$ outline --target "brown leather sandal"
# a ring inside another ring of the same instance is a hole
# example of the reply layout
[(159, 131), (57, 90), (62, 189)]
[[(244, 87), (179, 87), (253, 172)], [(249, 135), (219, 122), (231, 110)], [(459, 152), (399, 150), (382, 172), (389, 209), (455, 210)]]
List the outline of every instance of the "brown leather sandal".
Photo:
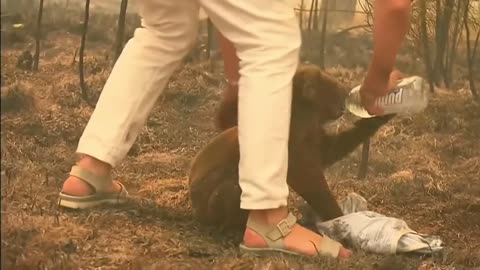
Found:
[[(260, 248), (255, 248), (249, 247), (243, 244), (240, 244), (240, 251), (259, 255), (267, 253), (270, 254), (273, 252), (279, 252), (291, 255), (300, 256), (311, 257), (313, 256), (306, 255), (296, 252), (287, 249), (284, 244), (284, 239), (291, 231), (297, 222), (296, 217), (290, 212), (287, 217), (275, 225), (268, 225), (260, 224), (249, 219), (247, 222), (247, 227), (263, 237), (266, 242), (268, 247)], [(329, 256), (335, 258), (337, 258), (342, 245), (327, 236), (323, 235), (323, 239), (319, 245), (315, 245), (319, 256)]]
[(128, 195), (128, 193), (123, 184), (117, 181), (113, 181), (120, 185), (121, 189), (118, 193), (106, 192), (107, 184), (112, 180), (108, 177), (102, 177), (95, 175), (89, 171), (76, 165), (71, 168), (70, 176), (74, 176), (84, 181), (93, 187), (95, 191), (95, 194), (84, 196), (75, 196), (66, 194), (62, 192), (59, 193), (59, 205), (63, 207), (75, 209), (82, 209), (94, 207), (105, 204), (118, 204), (126, 202)]

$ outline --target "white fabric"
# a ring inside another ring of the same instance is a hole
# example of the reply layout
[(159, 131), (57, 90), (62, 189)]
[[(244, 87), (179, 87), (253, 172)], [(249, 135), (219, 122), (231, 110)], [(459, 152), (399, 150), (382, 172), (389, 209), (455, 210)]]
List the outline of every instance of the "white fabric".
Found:
[(436, 236), (429, 236), (420, 234), (413, 230), (402, 220), (397, 218), (389, 217), (367, 210), (367, 201), (361, 196), (355, 193), (352, 193), (338, 203), (345, 215), (340, 217), (323, 223), (318, 216), (314, 215), (311, 209), (303, 207), (303, 212), (310, 212), (305, 215), (314, 220), (303, 221), (309, 223), (314, 223), (318, 232), (325, 234), (338, 241), (348, 243), (355, 248), (368, 252), (383, 254), (392, 254), (412, 252), (417, 253), (433, 253), (442, 249), (442, 241)]
[(200, 7), (199, 14), (199, 20), (203, 20), (208, 18), (208, 14), (201, 8)]
[(299, 28), (290, 0), (269, 1), (265, 0), (143, 0), (136, 3), (138, 11), (142, 18), (142, 27), (136, 30), (133, 37), (126, 45), (105, 85), (94, 111), (79, 142), (77, 152), (87, 154), (110, 164), (114, 167), (120, 163), (138, 136), (154, 104), (163, 91), (171, 75), (191, 48), (196, 38), (201, 7), (219, 30), (235, 44), (240, 59), (239, 102), (239, 125), (240, 158), (239, 170), (240, 186), (242, 190), (241, 207), (245, 209), (268, 209), (287, 205), (288, 189), (286, 181), (291, 103), (291, 94), (292, 79), (299, 61), (299, 50), (301, 41)]

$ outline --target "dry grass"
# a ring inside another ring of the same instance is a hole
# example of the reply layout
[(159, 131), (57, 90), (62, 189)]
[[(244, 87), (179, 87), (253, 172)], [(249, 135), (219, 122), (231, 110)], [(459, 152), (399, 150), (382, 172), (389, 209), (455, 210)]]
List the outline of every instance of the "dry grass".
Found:
[[(341, 262), (326, 260), (301, 260), (287, 257), (269, 258), (241, 257), (236, 248), (241, 236), (230, 232), (219, 232), (212, 228), (204, 228), (192, 219), (185, 181), (189, 163), (194, 154), (215, 134), (213, 126), (213, 110), (221, 91), (198, 72), (201, 66), (183, 68), (174, 75), (164, 95), (155, 108), (143, 132), (127, 158), (115, 173), (135, 196), (129, 206), (113, 209), (97, 209), (90, 212), (62, 211), (56, 207), (57, 194), (73, 161), (73, 151), (93, 109), (81, 100), (76, 66), (72, 66), (73, 46), (77, 36), (50, 35), (44, 47), (40, 69), (36, 74), (15, 69), (16, 57), (22, 53), (20, 48), (2, 49), (2, 179), (1, 183), (2, 237), (1, 264), (6, 269), (283, 269), (472, 269), (480, 266), (480, 203), (479, 199), (480, 189), (480, 105), (472, 103), (468, 94), (449, 93), (436, 96), (425, 113), (410, 118), (400, 117), (381, 130), (373, 141), (368, 180), (356, 180), (360, 149), (330, 169), (327, 175), (338, 197), (354, 191), (368, 198), (372, 209), (388, 215), (404, 218), (412, 228), (421, 232), (440, 235), (448, 247), (444, 254), (433, 257), (397, 256), (386, 257), (358, 252), (352, 260)], [(91, 96), (97, 98), (110, 69), (105, 59), (105, 46), (89, 46), (87, 58), (87, 82)], [(343, 70), (331, 70), (353, 85), (362, 75)]]

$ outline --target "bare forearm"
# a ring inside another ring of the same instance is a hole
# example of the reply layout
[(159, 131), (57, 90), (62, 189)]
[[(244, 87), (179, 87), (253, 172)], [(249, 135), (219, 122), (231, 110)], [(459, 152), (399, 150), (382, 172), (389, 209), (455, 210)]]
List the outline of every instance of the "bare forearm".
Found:
[(373, 27), (374, 51), (373, 57), (370, 68), (370, 71), (380, 72), (386, 76), (388, 76), (394, 67), (396, 56), (408, 31), (411, 7), (411, 0), (376, 0), (374, 6), (374, 23)]

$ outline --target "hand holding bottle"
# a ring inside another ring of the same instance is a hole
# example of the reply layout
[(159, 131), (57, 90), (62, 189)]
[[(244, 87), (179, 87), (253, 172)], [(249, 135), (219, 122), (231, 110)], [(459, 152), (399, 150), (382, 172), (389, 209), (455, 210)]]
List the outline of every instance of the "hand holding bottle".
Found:
[(377, 106), (374, 102), (379, 98), (385, 96), (394, 91), (397, 85), (399, 80), (403, 78), (402, 74), (398, 70), (394, 70), (388, 74), (383, 73), (372, 70), (370, 70), (365, 79), (359, 91), (362, 105), (367, 111), (371, 115), (382, 115), (384, 112), (383, 107)]
[(400, 114), (405, 115), (407, 114), (418, 113), (425, 109), (428, 104), (429, 97), (428, 82), (419, 76), (412, 76), (407, 78), (403, 78), (399, 71), (393, 71), (387, 76), (367, 76), (364, 83), (353, 88), (348, 95), (345, 101), (346, 108), (353, 114), (363, 118), (369, 118), (389, 114)]

